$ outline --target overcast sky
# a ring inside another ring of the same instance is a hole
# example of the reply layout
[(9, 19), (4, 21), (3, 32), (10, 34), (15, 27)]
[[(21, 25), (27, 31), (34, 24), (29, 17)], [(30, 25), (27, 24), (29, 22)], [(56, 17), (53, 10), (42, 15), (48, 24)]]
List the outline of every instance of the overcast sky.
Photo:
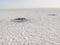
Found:
[(0, 9), (3, 8), (55, 8), (53, 7), (57, 8), (60, 8), (60, 0), (0, 0)]

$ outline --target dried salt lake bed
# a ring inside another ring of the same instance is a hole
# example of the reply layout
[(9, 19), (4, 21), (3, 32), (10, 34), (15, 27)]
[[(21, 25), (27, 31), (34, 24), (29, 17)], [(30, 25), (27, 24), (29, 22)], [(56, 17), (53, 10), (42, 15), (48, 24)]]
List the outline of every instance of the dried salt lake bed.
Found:
[[(37, 9), (39, 8), (31, 9), (33, 8), (29, 9), (0, 9), (0, 45), (60, 45), (60, 34), (59, 36), (60, 32), (60, 9), (56, 8), (43, 8)], [(14, 22), (10, 20), (15, 19), (17, 18), (24, 18), (28, 19), (28, 21), (22, 22)]]

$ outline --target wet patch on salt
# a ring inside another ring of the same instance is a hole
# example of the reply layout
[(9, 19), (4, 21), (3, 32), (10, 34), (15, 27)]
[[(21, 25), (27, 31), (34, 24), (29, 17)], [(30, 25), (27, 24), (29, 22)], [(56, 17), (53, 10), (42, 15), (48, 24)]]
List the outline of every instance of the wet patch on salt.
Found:
[(48, 14), (48, 16), (58, 16), (55, 14)]

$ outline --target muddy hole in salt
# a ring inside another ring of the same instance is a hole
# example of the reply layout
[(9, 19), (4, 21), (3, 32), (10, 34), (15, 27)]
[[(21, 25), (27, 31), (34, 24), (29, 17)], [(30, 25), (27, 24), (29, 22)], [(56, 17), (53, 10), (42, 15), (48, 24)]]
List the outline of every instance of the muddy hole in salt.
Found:
[(16, 18), (11, 20), (13, 21), (11, 22), (15, 22), (19, 23), (28, 21), (28, 19), (26, 18)]

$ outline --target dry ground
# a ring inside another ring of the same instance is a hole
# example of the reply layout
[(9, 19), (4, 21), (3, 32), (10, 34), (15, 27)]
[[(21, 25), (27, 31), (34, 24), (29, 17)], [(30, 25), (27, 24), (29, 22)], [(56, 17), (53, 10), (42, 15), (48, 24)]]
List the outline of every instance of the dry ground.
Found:
[[(0, 45), (60, 45), (60, 9), (53, 9), (55, 8), (48, 9), (50, 8), (43, 9), (45, 8), (42, 8), (38, 9), (8, 9), (0, 10)], [(29, 21), (20, 23), (16, 22), (12, 22), (11, 20), (17, 18), (18, 17), (23, 17), (29, 19)], [(51, 14), (55, 14), (56, 15), (51, 15)]]

